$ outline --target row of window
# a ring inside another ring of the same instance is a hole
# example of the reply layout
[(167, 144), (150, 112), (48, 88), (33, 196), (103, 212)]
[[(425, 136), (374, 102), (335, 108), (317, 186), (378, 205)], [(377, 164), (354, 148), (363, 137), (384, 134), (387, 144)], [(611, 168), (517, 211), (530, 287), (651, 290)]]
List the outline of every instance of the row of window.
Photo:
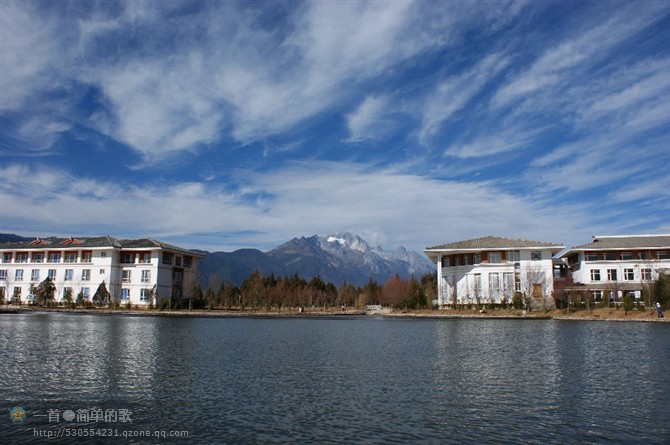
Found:
[(635, 252), (589, 252), (585, 253), (585, 261), (596, 261), (600, 260), (611, 261), (615, 261), (619, 260), (624, 261), (631, 261), (635, 259), (640, 260), (652, 260), (650, 259), (665, 260), (670, 259), (670, 255), (668, 251), (639, 251)]
[[(29, 256), (27, 252), (20, 252), (16, 254), (15, 263), (26, 263), (30, 262), (34, 263), (44, 263), (46, 259), (48, 263), (60, 263), (62, 258), (64, 263), (76, 263), (78, 256), (77, 252), (68, 252), (63, 256), (61, 252), (49, 252), (46, 257), (45, 256), (45, 252), (35, 252), (30, 255), (30, 261), (29, 260)], [(81, 260), (82, 263), (92, 263), (92, 252), (88, 251), (82, 253)], [(3, 253), (3, 263), (11, 263), (13, 255), (10, 251), (6, 253)], [(102, 252), (101, 256), (105, 256), (105, 252)]]
[[(604, 274), (603, 276), (600, 269), (590, 269), (590, 278), (592, 282), (603, 281)], [(632, 268), (625, 268), (623, 271), (623, 281), (635, 281), (635, 270)], [(640, 279), (644, 281), (648, 281), (652, 280), (652, 270), (649, 268), (640, 268)], [(607, 281), (619, 281), (619, 275), (617, 269), (607, 269), (606, 272)]]
[[(41, 281), (41, 269), (31, 269), (30, 281), (35, 282)], [(151, 270), (141, 270), (141, 282), (146, 283), (151, 282)], [(74, 269), (65, 269), (63, 279), (65, 281), (72, 281), (74, 278)], [(24, 269), (16, 269), (13, 280), (18, 282), (24, 280)], [(91, 277), (91, 269), (82, 269), (81, 274), (81, 281), (90, 281)], [(123, 270), (122, 275), (122, 282), (131, 282), (132, 274), (132, 270)], [(49, 269), (47, 272), (47, 277), (53, 281), (56, 281), (57, 277), (57, 269)], [(8, 278), (8, 271), (5, 269), (0, 269), (0, 281), (6, 281)], [(106, 269), (100, 269), (100, 274), (104, 275)]]
[[(42, 270), (38, 269), (31, 269), (30, 281), (37, 282), (41, 280), (40, 274)], [(14, 281), (23, 281), (24, 277), (24, 269), (16, 269), (13, 277)], [(64, 269), (64, 281), (72, 281), (74, 276), (74, 269)], [(91, 273), (91, 269), (82, 269), (81, 281), (90, 281)], [(6, 269), (0, 269), (0, 281), (5, 281), (11, 279)], [(57, 269), (49, 269), (47, 272), (47, 277), (56, 282), (57, 274)], [(104, 269), (100, 270), (104, 273)]]
[[(151, 298), (151, 293), (152, 289), (145, 288), (141, 288), (143, 289), (140, 289), (140, 301), (146, 301)], [(121, 300), (123, 301), (127, 301), (130, 297), (130, 289), (126, 288), (122, 288), (121, 291)]]
[[(515, 291), (519, 291), (519, 283), (515, 281), (514, 273), (508, 272), (503, 273), (488, 273), (488, 289), (489, 293), (496, 294), (502, 290), (506, 294), (511, 295)], [(483, 288), (482, 277), (482, 273), (476, 273), (472, 275), (472, 290), (476, 295), (480, 295)], [(502, 281), (500, 280), (502, 275)]]
[[(604, 292), (601, 290), (592, 290), (591, 294), (593, 301), (600, 302), (603, 300)], [(620, 296), (617, 291), (610, 291), (608, 296), (610, 302), (620, 302)], [(640, 292), (636, 291), (627, 292), (634, 301), (638, 300), (640, 297)]]
[[(442, 266), (447, 267), (465, 265), (472, 265), (479, 264), (483, 262), (494, 263), (511, 262), (516, 262), (520, 261), (520, 251), (515, 250), (505, 252), (504, 259), (501, 252), (497, 251), (466, 254), (451, 255), (442, 257)], [(542, 251), (531, 251), (530, 256), (531, 261), (538, 261), (542, 260)]]
[(178, 267), (190, 268), (192, 264), (193, 258), (189, 256), (176, 256), (172, 253), (164, 252), (162, 256), (162, 264), (169, 265), (174, 265)]
[[(140, 301), (147, 301), (151, 296), (152, 289), (144, 288), (140, 290)], [(22, 294), (22, 288), (18, 286), (14, 286), (12, 290), (12, 298), (21, 298)], [(91, 287), (82, 287), (81, 289), (82, 295), (85, 300), (89, 300), (91, 295)], [(125, 288), (121, 290), (121, 297), (122, 301), (127, 301), (130, 297), (130, 289)], [(68, 292), (72, 295), (73, 299), (76, 298), (71, 287), (64, 287), (64, 294)], [(6, 296), (5, 287), (0, 287), (0, 295), (4, 297)]]
[[(143, 283), (147, 283), (151, 281), (151, 270), (142, 270), (141, 273), (141, 282)], [(132, 270), (123, 270), (122, 273), (122, 282), (126, 282), (127, 283), (132, 281)]]
[[(22, 288), (19, 286), (14, 286), (10, 298), (21, 298), (22, 294)], [(91, 287), (82, 287), (81, 289), (82, 295), (84, 299), (89, 299), (91, 292)], [(72, 287), (63, 287), (64, 294), (69, 292), (73, 299), (77, 298), (73, 293)], [(6, 291), (6, 287), (0, 287), (0, 295), (7, 298)]]

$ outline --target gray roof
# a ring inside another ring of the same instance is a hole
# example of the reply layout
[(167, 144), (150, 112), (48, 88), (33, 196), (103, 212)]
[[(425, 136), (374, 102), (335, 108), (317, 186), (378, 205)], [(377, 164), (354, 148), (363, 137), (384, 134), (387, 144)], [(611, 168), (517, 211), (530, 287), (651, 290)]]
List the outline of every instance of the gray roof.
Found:
[(555, 243), (534, 241), (521, 239), (515, 239), (491, 236), (484, 237), (429, 247), (425, 250), (454, 250), (497, 249), (537, 248), (541, 247), (546, 248), (562, 249), (564, 246)]
[(43, 247), (46, 249), (53, 248), (65, 249), (70, 248), (97, 248), (106, 247), (118, 249), (130, 249), (157, 248), (181, 252), (196, 256), (204, 257), (203, 253), (186, 249), (148, 238), (119, 240), (110, 236), (101, 236), (97, 237), (73, 237), (61, 238), (57, 237), (41, 238), (36, 238), (35, 240), (23, 242), (10, 242), (0, 244), (0, 249), (33, 249)]
[(670, 235), (666, 234), (660, 234), (658, 235), (637, 235), (615, 236), (594, 236), (591, 243), (578, 246), (571, 248), (571, 250), (591, 250), (614, 249), (628, 249), (651, 248), (670, 248)]

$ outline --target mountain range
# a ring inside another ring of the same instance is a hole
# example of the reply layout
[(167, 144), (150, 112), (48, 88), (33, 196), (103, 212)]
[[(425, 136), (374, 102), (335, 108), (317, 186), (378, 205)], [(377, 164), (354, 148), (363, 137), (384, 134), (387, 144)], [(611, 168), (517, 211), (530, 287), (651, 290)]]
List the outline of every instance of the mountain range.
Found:
[(295, 238), (267, 252), (254, 249), (242, 249), (231, 252), (219, 252), (207, 253), (207, 258), (199, 263), (199, 275), (205, 279), (215, 274), (220, 280), (228, 280), (238, 285), (256, 269), (264, 276), (272, 273), (276, 276), (291, 275), (295, 274), (307, 280), (318, 275), (322, 280), (339, 286), (346, 282), (360, 287), (372, 279), (382, 284), (396, 273), (403, 278), (409, 278), (412, 274), (417, 278), (424, 274), (434, 272), (434, 265), (422, 254), (399, 247), (394, 252), (385, 252), (378, 246), (373, 248), (360, 236), (348, 233), (338, 233), (332, 235)]
[[(372, 247), (360, 236), (345, 232), (331, 235), (295, 238), (265, 253), (256, 249), (241, 249), (231, 252), (211, 252), (201, 251), (208, 256), (198, 262), (198, 275), (202, 288), (207, 287), (210, 277), (215, 277), (219, 281), (229, 281), (239, 286), (253, 271), (258, 270), (262, 275), (289, 276), (296, 274), (307, 281), (318, 275), (323, 281), (339, 286), (346, 282), (360, 287), (371, 279), (381, 283), (396, 274), (403, 278), (408, 278), (413, 275), (417, 278), (424, 274), (434, 272), (435, 267), (427, 257), (414, 251), (408, 251), (402, 246), (391, 252), (385, 252), (380, 246)], [(0, 243), (4, 242), (31, 241), (35, 239), (7, 234), (0, 234)]]

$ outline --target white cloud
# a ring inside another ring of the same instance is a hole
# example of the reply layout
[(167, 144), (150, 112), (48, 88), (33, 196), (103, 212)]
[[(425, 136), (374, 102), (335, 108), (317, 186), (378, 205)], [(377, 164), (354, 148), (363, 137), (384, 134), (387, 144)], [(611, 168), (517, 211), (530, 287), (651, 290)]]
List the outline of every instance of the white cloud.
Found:
[(391, 129), (392, 121), (385, 116), (389, 113), (388, 106), (388, 99), (384, 96), (367, 96), (357, 109), (347, 116), (347, 123), (349, 134), (349, 141), (354, 142), (358, 142), (370, 139), (378, 139)]
[(496, 75), (508, 65), (509, 60), (503, 53), (487, 55), (472, 68), (464, 73), (452, 76), (437, 84), (436, 88), (427, 95), (426, 101), (421, 110), (422, 118), (422, 125), (418, 135), (420, 143), (427, 144), (429, 138), (437, 133), (440, 129), (441, 125), (455, 113), (467, 106), (474, 96), (481, 92), (482, 88)]
[[(522, 126), (518, 126), (510, 129), (506, 129), (496, 133), (486, 133), (485, 135), (479, 136), (472, 142), (459, 145), (455, 145), (446, 150), (445, 155), (461, 158), (472, 158), (488, 156), (517, 151), (528, 151), (533, 148), (535, 137), (544, 129), (529, 129)], [(499, 158), (503, 162), (506, 158)]]
[(540, 203), (525, 200), (505, 192), (488, 183), (440, 181), (395, 170), (372, 171), (363, 165), (343, 163), (310, 162), (297, 164), (273, 172), (240, 174), (245, 181), (237, 191), (232, 192), (214, 184), (187, 182), (164, 186), (148, 184), (142, 187), (95, 180), (52, 169), (7, 166), (1, 172), (3, 177), (1, 210), (3, 215), (2, 230), (30, 234), (30, 230), (75, 234), (79, 233), (92, 234), (104, 232), (119, 236), (118, 231), (132, 230), (122, 236), (148, 236), (174, 239), (187, 238), (199, 233), (251, 232), (220, 245), (189, 246), (214, 250), (258, 246), (268, 249), (295, 236), (330, 233), (345, 230), (374, 235), (376, 241), (385, 240), (387, 250), (401, 244), (416, 250), (427, 246), (488, 233), (511, 236), (559, 239), (571, 229), (577, 229), (585, 217), (572, 216), (568, 219), (543, 209)]
[(584, 75), (588, 80), (588, 70), (611, 55), (610, 51), (642, 29), (654, 23), (658, 18), (661, 11), (667, 7), (661, 3), (648, 3), (641, 9), (639, 4), (631, 4), (614, 12), (610, 17), (594, 27), (589, 26), (585, 31), (575, 37), (571, 36), (561, 41), (543, 53), (527, 70), (509, 75), (510, 80), (498, 90), (492, 101), (493, 109), (505, 107), (519, 100), (526, 99), (529, 95), (547, 93), (543, 90), (552, 90), (560, 85), (568, 85), (580, 75)]

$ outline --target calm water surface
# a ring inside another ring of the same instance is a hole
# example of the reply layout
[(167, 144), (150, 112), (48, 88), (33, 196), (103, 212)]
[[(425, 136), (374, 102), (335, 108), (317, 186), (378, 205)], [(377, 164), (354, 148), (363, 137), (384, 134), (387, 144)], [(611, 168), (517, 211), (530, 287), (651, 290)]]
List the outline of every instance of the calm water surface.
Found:
[[(541, 320), (423, 320), (368, 318), (271, 319), (138, 317), (117, 315), (53, 314), (0, 314), (0, 410), (0, 443), (280, 443), (402, 444), (415, 443), (631, 443), (670, 444), (670, 325), (657, 323), (582, 322)], [(132, 422), (61, 418), (66, 410), (88, 412), (97, 409), (117, 414), (126, 409)], [(93, 430), (94, 437), (47, 439), (37, 434), (67, 434), (66, 429)], [(7, 411), (16, 405), (25, 408), (28, 416), (23, 424), (13, 425)], [(121, 437), (125, 434), (156, 434), (160, 437)], [(174, 432), (188, 432), (189, 438), (168, 437)], [(116, 434), (110, 439), (99, 434)]]

